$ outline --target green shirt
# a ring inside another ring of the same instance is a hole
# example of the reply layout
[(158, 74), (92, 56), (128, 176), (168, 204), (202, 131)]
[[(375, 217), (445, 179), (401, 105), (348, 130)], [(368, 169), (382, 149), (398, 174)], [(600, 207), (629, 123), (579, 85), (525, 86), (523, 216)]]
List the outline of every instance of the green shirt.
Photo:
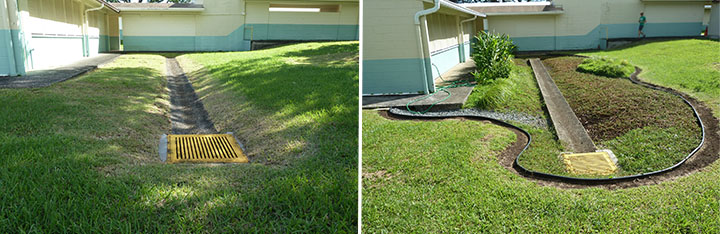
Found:
[(644, 25), (646, 21), (646, 17), (645, 16), (641, 16), (639, 19), (639, 21), (640, 25)]

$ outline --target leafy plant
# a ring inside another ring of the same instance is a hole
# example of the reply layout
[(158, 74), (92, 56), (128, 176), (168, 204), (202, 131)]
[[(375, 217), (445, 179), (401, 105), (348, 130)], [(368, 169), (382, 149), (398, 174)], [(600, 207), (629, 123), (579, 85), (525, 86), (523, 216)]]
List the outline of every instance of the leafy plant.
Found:
[(620, 77), (628, 77), (635, 71), (633, 66), (629, 64), (627, 60), (620, 60), (604, 57), (593, 57), (585, 59), (577, 68), (577, 71), (587, 73), (603, 76), (615, 78)]
[(467, 102), (475, 108), (483, 109), (487, 110), (491, 110), (499, 107), (510, 99), (515, 92), (515, 83), (510, 79), (499, 79), (497, 80), (486, 81), (483, 85), (477, 85), (473, 91), (472, 90), (473, 94), (469, 98)]
[(481, 30), (475, 38), (478, 41), (473, 46), (472, 58), (475, 62), (477, 70), (472, 73), (478, 83), (483, 84), (498, 79), (507, 78), (512, 70), (512, 54), (515, 49), (511, 39), (507, 35), (503, 34), (487, 33)]

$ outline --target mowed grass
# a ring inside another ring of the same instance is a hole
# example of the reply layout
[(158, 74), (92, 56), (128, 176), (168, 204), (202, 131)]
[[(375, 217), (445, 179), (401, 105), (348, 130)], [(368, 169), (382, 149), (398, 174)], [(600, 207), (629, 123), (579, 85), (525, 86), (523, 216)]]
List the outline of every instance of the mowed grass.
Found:
[(615, 175), (632, 175), (660, 170), (671, 166), (683, 159), (701, 142), (701, 130), (691, 109), (681, 98), (667, 92), (655, 90), (636, 85), (624, 78), (611, 78), (579, 72), (575, 70), (584, 59), (575, 57), (560, 57), (542, 60), (550, 74), (590, 136), (598, 147), (611, 149), (618, 158), (619, 171)]
[[(449, 122), (451, 126), (440, 126), (436, 123), (424, 122), (411, 123), (387, 120), (370, 111), (364, 111), (363, 117), (363, 230), (369, 233), (426, 232), (550, 233), (720, 233), (720, 167), (717, 162), (704, 169), (687, 176), (653, 185), (625, 189), (609, 190), (600, 188), (564, 189), (539, 185), (503, 168), (495, 158), (497, 152), (481, 147), (499, 140), (486, 137), (505, 130), (484, 129), (476, 133), (466, 123)], [(545, 160), (558, 160), (558, 144), (554, 134), (543, 129), (535, 129), (520, 125), (532, 134), (534, 140), (530, 149), (523, 154), (523, 158), (539, 158), (544, 155)], [(698, 51), (693, 46), (677, 48), (678, 56), (695, 57), (679, 51)], [(480, 160), (468, 160), (478, 154), (486, 155)], [(551, 172), (564, 171), (564, 167), (547, 169)], [(698, 96), (710, 96), (705, 93), (697, 93)], [(473, 131), (471, 137), (465, 133)]]
[(406, 233), (469, 232), (505, 233), (512, 232), (539, 233), (597, 232), (601, 233), (696, 232), (711, 233), (720, 232), (720, 180), (720, 167), (716, 163), (705, 170), (686, 177), (656, 185), (617, 190), (595, 188), (566, 190), (538, 185), (502, 167), (497, 160), (497, 155), (515, 139), (511, 131), (491, 124), (468, 121), (449, 120), (434, 122), (396, 121), (384, 119), (374, 111), (363, 111), (363, 209), (363, 231), (369, 233)]
[(156, 161), (151, 157), (157, 154), (157, 137), (169, 128), (167, 113), (168, 107), (164, 75), (164, 58), (159, 56), (139, 55), (127, 55), (119, 58), (114, 62), (90, 74), (45, 88), (36, 89), (0, 90), (0, 158), (0, 232), (6, 233), (25, 232), (74, 232), (150, 230), (162, 215), (156, 214), (153, 206), (144, 202), (151, 194), (147, 193), (154, 183), (140, 180), (135, 176), (108, 177), (106, 173), (119, 165), (142, 165)]
[[(279, 227), (256, 227), (260, 230), (285, 231), (352, 232), (357, 230), (358, 104), (358, 42), (331, 42), (327, 43), (304, 43), (251, 52), (212, 53), (190, 54), (178, 57), (216, 127), (221, 132), (232, 131), (243, 143), (250, 161), (266, 170), (248, 172), (251, 177), (259, 177), (246, 185), (265, 197), (257, 199), (264, 204), (242, 212), (250, 212), (254, 215), (266, 213), (269, 222), (277, 223)], [(235, 211), (229, 215), (239, 215)]]
[(597, 56), (604, 56), (617, 59), (624, 59), (644, 70), (639, 76), (642, 81), (673, 88), (690, 95), (705, 103), (714, 111), (714, 115), (720, 117), (720, 42), (710, 40), (692, 39), (685, 40), (644, 40), (644, 42), (632, 44), (627, 47), (613, 50), (584, 53), (582, 55)]
[[(0, 233), (30, 232), (151, 233), (177, 233), (260, 232), (264, 233), (307, 232), (354, 232), (357, 228), (357, 122), (357, 116), (351, 117), (355, 127), (348, 127), (350, 120), (341, 122), (351, 114), (334, 114), (338, 131), (326, 133), (317, 131), (332, 129), (333, 125), (318, 118), (323, 125), (310, 128), (296, 139), (304, 139), (308, 147), (289, 157), (282, 165), (259, 163), (219, 165), (193, 164), (168, 165), (160, 162), (156, 151), (159, 136), (170, 131), (168, 99), (165, 78), (165, 58), (157, 55), (124, 55), (112, 64), (87, 75), (42, 89), (0, 90), (0, 148)], [(357, 76), (337, 76), (337, 80), (355, 80), (355, 88), (347, 87), (335, 91), (334, 95), (357, 100)], [(317, 143), (318, 137), (332, 134), (347, 138)], [(309, 102), (305, 110), (322, 109), (327, 107)], [(290, 76), (299, 84), (307, 84), (306, 77)], [(265, 70), (282, 69), (277, 67), (267, 68), (261, 63), (251, 69)], [(296, 47), (287, 49), (285, 53), (302, 51)], [(245, 52), (241, 57), (266, 51)], [(275, 86), (276, 93), (285, 92), (282, 87)], [(269, 101), (267, 106), (283, 106)], [(251, 106), (261, 112), (264, 107)], [(248, 133), (236, 131), (239, 136)], [(245, 143), (249, 149), (255, 145)], [(228, 102), (240, 102), (229, 98)]]

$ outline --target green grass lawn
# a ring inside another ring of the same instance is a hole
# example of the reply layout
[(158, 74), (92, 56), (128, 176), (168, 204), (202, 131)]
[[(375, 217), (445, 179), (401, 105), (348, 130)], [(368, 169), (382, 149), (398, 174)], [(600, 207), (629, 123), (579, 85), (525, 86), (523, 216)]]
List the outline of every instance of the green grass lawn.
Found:
[[(633, 83), (627, 79), (611, 78), (579, 72), (575, 70), (584, 59), (575, 57), (559, 57), (542, 60), (560, 90), (598, 148), (612, 150), (618, 159), (619, 170), (614, 176), (632, 175), (660, 170), (671, 166), (683, 159), (698, 146), (701, 139), (701, 130), (691, 109), (681, 98), (667, 92), (650, 89)], [(558, 164), (564, 164), (559, 160), (553, 160)], [(545, 171), (541, 168), (535, 168), (536, 171)]]
[(639, 78), (643, 81), (675, 89), (688, 94), (706, 103), (714, 112), (715, 116), (720, 116), (720, 45), (717, 41), (694, 39), (686, 40), (648, 40), (644, 42), (632, 44), (625, 48), (587, 53), (582, 53), (583, 55), (598, 56), (604, 56), (619, 59), (625, 59), (634, 65), (644, 69)]
[[(164, 74), (164, 57), (156, 55), (125, 55), (107, 66), (75, 79), (40, 89), (0, 90), (0, 180), (0, 233), (32, 232), (95, 232), (106, 233), (129, 232), (157, 233), (218, 232), (354, 232), (357, 228), (357, 63), (349, 61), (338, 64), (331, 62), (315, 65), (300, 64), (307, 61), (326, 60), (338, 53), (357, 53), (357, 43), (342, 47), (339, 51), (307, 49), (303, 47), (334, 47), (335, 43), (313, 43), (255, 52), (197, 54), (201, 56), (266, 58), (250, 67), (243, 67), (243, 72), (263, 74), (293, 66), (346, 66), (327, 85), (343, 84), (347, 85), (312, 99), (318, 93), (308, 92), (305, 97), (284, 89), (295, 88), (306, 91), (310, 85), (320, 86), (320, 79), (307, 78), (310, 74), (326, 70), (309, 68), (305, 76), (280, 74), (264, 76), (265, 81), (243, 84), (244, 88), (263, 89), (272, 86), (273, 93), (297, 95), (279, 99), (260, 95), (262, 103), (247, 97), (248, 93), (232, 89), (229, 94), (246, 97), (241, 104), (260, 113), (271, 113), (266, 119), (277, 121), (277, 115), (292, 123), (265, 131), (294, 139), (290, 153), (268, 156), (262, 151), (254, 151), (252, 140), (245, 139), (253, 164), (212, 165), (198, 164), (167, 165), (160, 162), (157, 155), (157, 143), (160, 135), (170, 131), (168, 99)], [(299, 63), (285, 66), (270, 63), (274, 57), (295, 53)], [(249, 138), (247, 133), (218, 124), (217, 128), (222, 131), (235, 131), (237, 135)], [(283, 157), (282, 163), (272, 163), (264, 158)], [(283, 82), (295, 82), (296, 86), (274, 85)], [(233, 63), (226, 63), (227, 70), (237, 69)], [(285, 149), (290, 146), (281, 144), (273, 147)], [(210, 69), (222, 69), (222, 63)]]
[[(720, 233), (720, 172), (720, 163), (715, 163), (691, 175), (654, 185), (614, 190), (598, 188), (564, 189), (539, 185), (503, 168), (497, 161), (496, 154), (512, 140), (506, 136), (511, 133), (504, 129), (481, 123), (458, 122), (453, 120), (434, 122), (391, 121), (380, 117), (373, 111), (363, 111), (363, 230), (368, 233), (381, 232), (395, 233), (400, 232), (480, 232), (569, 233), (586, 232), (609, 233)], [(521, 125), (533, 135), (533, 145), (524, 155), (546, 156), (550, 160), (558, 158), (558, 154), (547, 154), (557, 150), (557, 142), (553, 134), (541, 129), (530, 129)], [(698, 54), (699, 50), (717, 51), (720, 43), (690, 40), (662, 42), (673, 43), (674, 55), (703, 60)], [(708, 103), (718, 103), (720, 98), (713, 96), (711, 88), (692, 93)], [(702, 70), (697, 75), (684, 79), (702, 79), (718, 75), (714, 71)], [(656, 53), (652, 48), (639, 46), (626, 49), (638, 54)], [(645, 80), (663, 80), (655, 74), (643, 76)], [(657, 69), (668, 64), (647, 65), (646, 70)], [(685, 83), (697, 83), (702, 81), (686, 80)], [(635, 64), (640, 64), (629, 58), (624, 58)], [(685, 43), (682, 47), (676, 43)]]
[[(252, 206), (271, 222), (280, 226), (267, 229), (280, 231), (299, 230), (328, 232), (332, 231), (353, 232), (357, 226), (357, 207), (358, 83), (358, 42), (337, 42), (333, 43), (305, 43), (252, 52), (210, 53), (185, 55), (178, 58), (188, 74), (211, 119), (220, 132), (231, 131), (244, 143), (250, 162), (262, 165), (263, 171), (252, 171), (252, 175), (265, 178), (246, 184), (250, 187), (258, 187), (258, 206)], [(235, 215), (243, 213), (229, 213)]]

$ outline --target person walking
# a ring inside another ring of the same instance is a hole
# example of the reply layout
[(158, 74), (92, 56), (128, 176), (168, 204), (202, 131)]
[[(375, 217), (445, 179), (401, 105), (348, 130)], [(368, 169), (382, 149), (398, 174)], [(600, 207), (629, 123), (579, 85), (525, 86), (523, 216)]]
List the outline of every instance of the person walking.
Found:
[(644, 38), (646, 37), (645, 33), (643, 31), (644, 26), (646, 22), (646, 17), (644, 16), (644, 12), (642, 12), (641, 11), (640, 16), (638, 23), (639, 21), (639, 27), (638, 36), (639, 38), (642, 34), (643, 39)]

